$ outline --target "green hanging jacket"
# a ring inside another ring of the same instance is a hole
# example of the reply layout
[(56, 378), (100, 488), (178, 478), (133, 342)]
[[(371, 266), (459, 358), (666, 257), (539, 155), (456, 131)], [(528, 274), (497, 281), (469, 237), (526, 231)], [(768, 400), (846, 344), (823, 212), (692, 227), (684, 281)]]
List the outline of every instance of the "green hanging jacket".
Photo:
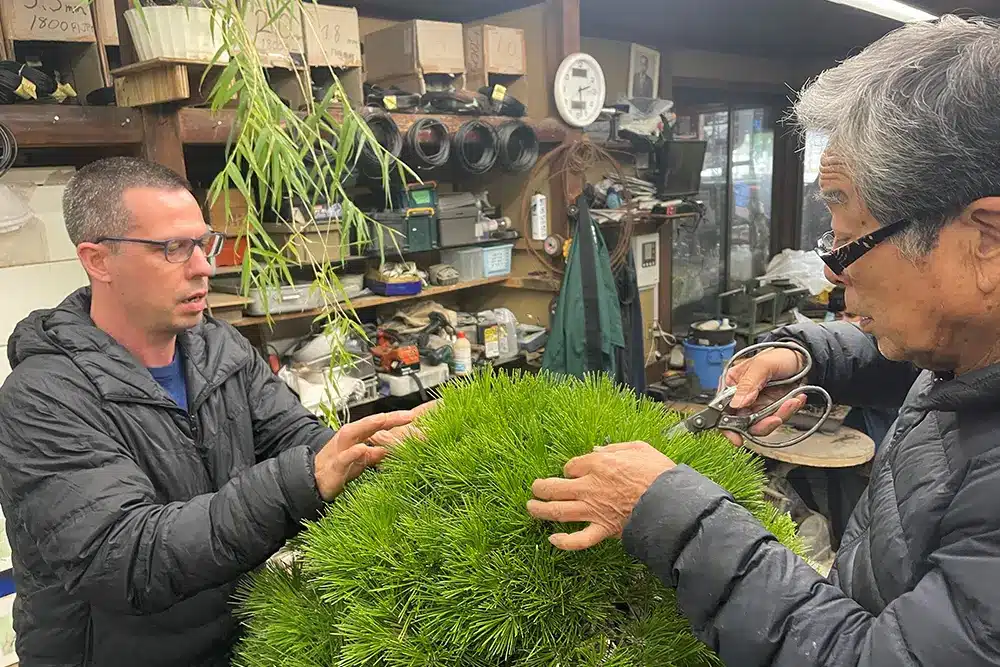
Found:
[(616, 373), (616, 351), (624, 347), (621, 310), (608, 250), (599, 227), (592, 219), (584, 195), (577, 200), (579, 211), (577, 230), (572, 245), (554, 319), (543, 359), (543, 370), (574, 376), (580, 378), (589, 373), (604, 372), (614, 377)]

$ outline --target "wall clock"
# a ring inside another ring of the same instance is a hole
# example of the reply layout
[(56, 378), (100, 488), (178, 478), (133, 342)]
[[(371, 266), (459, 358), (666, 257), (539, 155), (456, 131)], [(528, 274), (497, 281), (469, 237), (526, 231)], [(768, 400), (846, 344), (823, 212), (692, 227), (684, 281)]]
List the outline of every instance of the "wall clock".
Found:
[(607, 89), (605, 77), (601, 66), (593, 56), (583, 53), (576, 53), (567, 57), (559, 67), (555, 78), (554, 95), (557, 109), (564, 121), (571, 126), (581, 128), (591, 125), (598, 119), (604, 107)]

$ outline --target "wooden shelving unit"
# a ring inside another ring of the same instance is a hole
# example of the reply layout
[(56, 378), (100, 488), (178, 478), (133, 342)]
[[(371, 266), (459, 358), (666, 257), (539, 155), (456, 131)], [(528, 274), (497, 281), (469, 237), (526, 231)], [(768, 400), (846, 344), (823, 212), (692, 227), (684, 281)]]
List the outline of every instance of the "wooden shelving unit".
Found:
[[(357, 311), (397, 303), (432, 297), (490, 285), (500, 285), (507, 281), (507, 276), (498, 277), (460, 283), (449, 286), (427, 288), (418, 294), (402, 296), (373, 296), (354, 299), (345, 307)], [(291, 320), (311, 319), (323, 314), (324, 310), (317, 309), (301, 312), (278, 314), (267, 317), (246, 317), (230, 322), (234, 327), (247, 327), (261, 325), (266, 325), (270, 323)]]
[[(180, 140), (186, 145), (224, 145), (230, 137), (233, 130), (236, 115), (234, 110), (224, 109), (214, 112), (210, 109), (194, 108), (183, 108), (178, 111)], [(453, 133), (464, 123), (472, 119), (477, 119), (496, 126), (515, 119), (497, 116), (461, 116), (455, 115), (392, 113), (401, 133), (405, 134), (416, 121), (422, 118), (431, 117), (441, 121)], [(541, 120), (528, 118), (517, 119), (533, 127), (542, 144), (559, 144), (566, 138), (567, 127), (557, 120), (550, 118)], [(343, 116), (335, 112), (334, 117), (339, 119)]]
[(15, 104), (0, 106), (0, 121), (13, 132), (20, 148), (46, 148), (141, 145), (144, 141), (143, 120), (141, 111), (133, 109), (46, 104)]

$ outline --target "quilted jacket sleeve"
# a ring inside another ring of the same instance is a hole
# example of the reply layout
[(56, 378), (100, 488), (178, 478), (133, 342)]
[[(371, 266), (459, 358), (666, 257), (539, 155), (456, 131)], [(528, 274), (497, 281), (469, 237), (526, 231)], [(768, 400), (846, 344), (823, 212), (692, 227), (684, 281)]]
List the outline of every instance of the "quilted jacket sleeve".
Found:
[(271, 369), (262, 357), (255, 351), (250, 349), (251, 361), (246, 369), (248, 398), (254, 431), (255, 449), (258, 461), (270, 458), (298, 446), (304, 446), (316, 453), (335, 435), (334, 431), (322, 424), (318, 418), (304, 408), (293, 392), (288, 387)]
[(30, 374), (22, 373), (0, 391), (0, 476), (8, 522), (17, 522), (19, 531), (35, 542), (42, 557), (70, 593), (109, 611), (138, 615), (159, 612), (204, 590), (230, 582), (269, 559), (305, 518), (315, 518), (323, 505), (314, 484), (314, 455), (307, 447), (293, 447), (235, 477), (215, 493), (197, 496), (186, 502), (163, 503), (157, 496), (152, 482), (138, 466), (127, 444), (112, 437), (96, 398), (71, 378), (52, 373), (42, 380), (26, 381)]
[(902, 405), (907, 393), (921, 371), (910, 363), (890, 361), (880, 354), (874, 338), (847, 321), (821, 324), (800, 324), (778, 329), (769, 336), (770, 340), (793, 339), (802, 344), (811, 352), (815, 364), (810, 381), (828, 390), (836, 403), (850, 406), (894, 409)]
[(997, 639), (1000, 616), (1000, 517), (995, 510), (995, 490), (1000, 482), (1000, 461), (994, 459), (973, 469), (942, 523), (942, 547), (930, 557), (931, 566), (912, 590), (891, 602), (877, 617), (869, 613), (774, 539), (745, 509), (735, 503), (725, 491), (684, 465), (663, 475), (640, 501), (624, 534), (625, 547), (667, 585), (676, 588), (680, 606), (698, 636), (716, 651), (727, 665), (746, 667), (937, 667), (948, 664), (975, 667), (1000, 664), (1000, 643)]

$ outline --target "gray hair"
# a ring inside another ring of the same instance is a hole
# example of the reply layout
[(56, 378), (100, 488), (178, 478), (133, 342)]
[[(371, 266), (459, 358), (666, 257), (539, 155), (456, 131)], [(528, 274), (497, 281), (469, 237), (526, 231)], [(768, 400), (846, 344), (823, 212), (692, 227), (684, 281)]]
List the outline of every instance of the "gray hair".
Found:
[(103, 237), (123, 236), (129, 231), (130, 215), (123, 201), (124, 192), (133, 188), (150, 188), (168, 190), (192, 190), (188, 181), (167, 167), (143, 159), (128, 157), (114, 157), (100, 160), (89, 164), (76, 172), (69, 182), (63, 194), (63, 209), (65, 224), (73, 245), (88, 242), (92, 243)]
[(792, 114), (800, 129), (824, 132), (829, 138), (828, 151), (845, 161), (860, 197), (881, 226), (908, 219), (912, 226), (896, 240), (901, 250), (917, 258), (933, 249), (941, 229), (978, 198), (1000, 195), (1000, 27), (986, 19), (964, 20), (954, 16), (945, 16), (932, 23), (912, 23), (899, 28), (836, 67), (822, 73), (802, 91)]

